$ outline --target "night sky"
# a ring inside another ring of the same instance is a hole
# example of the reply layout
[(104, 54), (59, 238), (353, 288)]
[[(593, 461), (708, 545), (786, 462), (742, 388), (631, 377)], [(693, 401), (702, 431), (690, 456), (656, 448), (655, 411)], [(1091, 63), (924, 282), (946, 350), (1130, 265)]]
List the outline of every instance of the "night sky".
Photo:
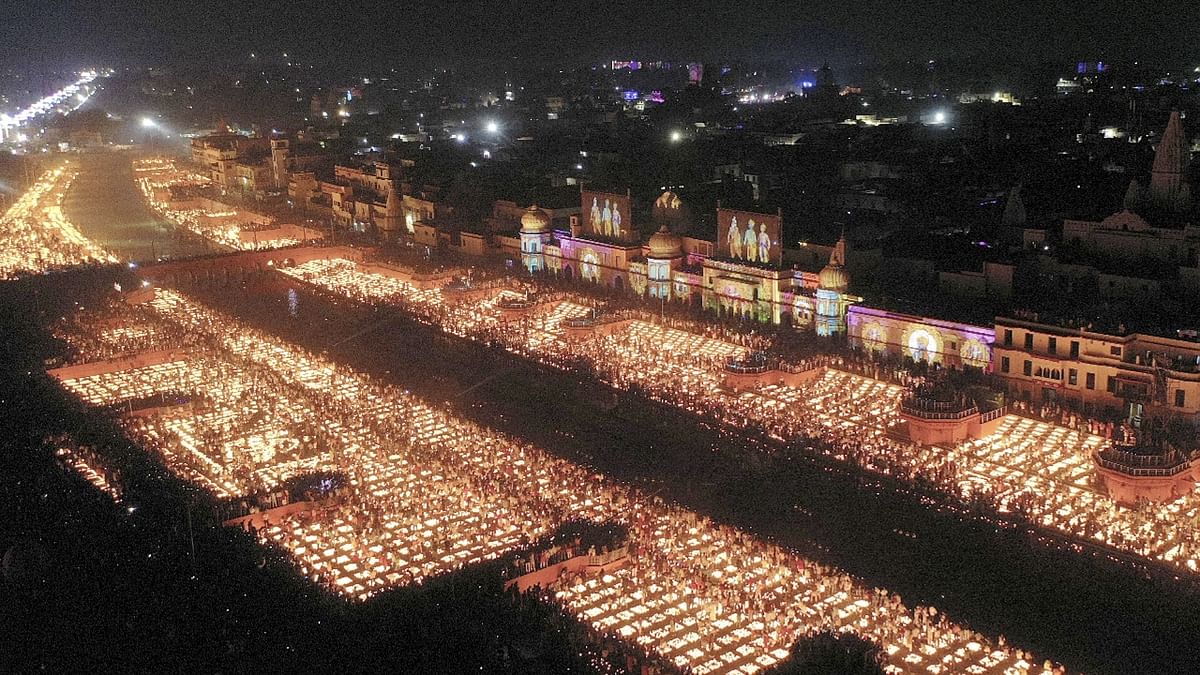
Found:
[(241, 59), (250, 52), (291, 52), (307, 59), (338, 66), (379, 65), (467, 65), (482, 59), (517, 56), (531, 63), (571, 64), (614, 57), (685, 59), (782, 59), (801, 64), (829, 58), (836, 63), (937, 58), (976, 58), (1024, 60), (1140, 60), (1171, 65), (1200, 61), (1200, 2), (1109, 0), (1036, 2), (1029, 0), (942, 0), (867, 2), (828, 0), (784, 1), (662, 0), (587, 2), (544, 2), (540, 0), (405, 2), (400, 0), (255, 3), (249, 0), (7, 0), (0, 11), (0, 62), (9, 67), (99, 64), (134, 65)]

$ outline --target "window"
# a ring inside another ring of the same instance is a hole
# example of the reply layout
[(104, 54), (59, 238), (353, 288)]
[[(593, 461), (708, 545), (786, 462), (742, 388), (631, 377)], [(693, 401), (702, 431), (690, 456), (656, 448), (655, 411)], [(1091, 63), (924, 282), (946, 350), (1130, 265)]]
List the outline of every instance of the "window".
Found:
[(1110, 355), (1118, 357), (1122, 356), (1121, 355), (1121, 348), (1118, 346), (1111, 346), (1110, 349)]
[(1013, 342), (1013, 331), (1007, 328), (1004, 332), (1004, 346), (1012, 346)]
[(1028, 376), (1032, 376), (1032, 362), (1029, 360), (1024, 360), (1023, 371), (1024, 375)]
[(1073, 386), (1077, 386), (1078, 382), (1078, 373), (1077, 369), (1072, 368), (1068, 370), (1068, 383)]
[(1086, 375), (1086, 388), (1090, 390), (1094, 390), (1096, 385), (1095, 377), (1095, 373), (1089, 372)]
[(1110, 393), (1117, 393), (1117, 382), (1116, 378), (1112, 376), (1107, 376), (1106, 390)]
[(1032, 333), (1026, 333), (1024, 340), (1024, 345), (1026, 349), (1032, 350), (1034, 346), (1034, 337)]
[(1181, 408), (1185, 406), (1185, 392), (1182, 388), (1175, 391), (1175, 406)]
[(1049, 337), (1048, 340), (1048, 352), (1051, 354), (1057, 354), (1057, 339), (1054, 337)]
[(1070, 358), (1078, 358), (1080, 351), (1080, 346), (1079, 341), (1072, 340), (1070, 344)]
[(1006, 356), (1002, 356), (1000, 366), (1001, 372), (1006, 373), (1010, 372), (1010, 359)]

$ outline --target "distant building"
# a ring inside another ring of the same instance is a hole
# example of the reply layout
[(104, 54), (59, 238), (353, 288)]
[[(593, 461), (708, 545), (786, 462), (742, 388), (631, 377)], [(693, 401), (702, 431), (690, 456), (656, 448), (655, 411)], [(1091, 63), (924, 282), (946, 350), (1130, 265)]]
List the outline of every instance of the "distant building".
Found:
[(1151, 260), (1172, 265), (1195, 267), (1200, 259), (1200, 230), (1192, 221), (1192, 203), (1190, 187), (1186, 180), (1186, 170), (1190, 160), (1190, 146), (1184, 133), (1179, 113), (1173, 112), (1156, 150), (1149, 185), (1144, 189), (1136, 179), (1131, 182), (1125, 198), (1124, 209), (1100, 221), (1066, 220), (1063, 224), (1063, 242), (1080, 247), (1083, 251), (1131, 261)]
[[(819, 273), (783, 267), (779, 264), (751, 263), (716, 255), (717, 247), (713, 241), (680, 236), (672, 231), (669, 218), (656, 206), (657, 229), (644, 244), (586, 234), (579, 215), (572, 215), (567, 229), (553, 229), (544, 211), (531, 206), (522, 217), (519, 235), (519, 254), (522, 265), (533, 273), (546, 273), (657, 298), (701, 306), (716, 313), (764, 322), (809, 327), (824, 336), (845, 333), (847, 308), (859, 299), (848, 293), (849, 277), (845, 267), (846, 245), (843, 237), (832, 250), (828, 263)], [(679, 198), (668, 190), (655, 203), (670, 208), (684, 209)]]
[(247, 136), (230, 132), (226, 125), (221, 124), (215, 133), (191, 140), (191, 155), (193, 162), (205, 167), (208, 176), (221, 188), (259, 194), (271, 191), (287, 190), (289, 177), (292, 172), (312, 171), (327, 161), (326, 155), (313, 144), (296, 143), (286, 138), (271, 139)]
[[(268, 139), (247, 136), (231, 132), (226, 124), (221, 123), (215, 133), (191, 140), (191, 157), (193, 162), (203, 166), (214, 183), (223, 188), (257, 189), (260, 182), (269, 178), (270, 171), (256, 173), (251, 167), (270, 154), (270, 147)], [(238, 169), (240, 163), (243, 169)]]
[(328, 196), (332, 215), (335, 221), (347, 227), (360, 230), (373, 226), (384, 238), (394, 238), (406, 227), (405, 210), (399, 171), (389, 163), (379, 161), (363, 166), (336, 165), (334, 171), (334, 181), (321, 181), (320, 191)]

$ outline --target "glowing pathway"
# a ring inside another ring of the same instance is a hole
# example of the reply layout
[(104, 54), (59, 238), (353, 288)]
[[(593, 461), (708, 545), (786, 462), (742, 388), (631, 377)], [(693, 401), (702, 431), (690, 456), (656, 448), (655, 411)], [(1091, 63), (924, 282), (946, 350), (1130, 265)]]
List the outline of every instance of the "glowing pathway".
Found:
[(65, 216), (61, 207), (64, 196), (76, 174), (71, 170), (61, 167), (45, 172), (31, 188), (0, 217), (0, 280), (36, 274), (91, 262), (117, 262), (115, 258), (83, 236)]
[[(629, 527), (630, 564), (608, 576), (559, 579), (552, 597), (598, 631), (615, 633), (695, 673), (754, 673), (779, 661), (796, 638), (821, 628), (857, 632), (883, 646), (890, 671), (1013, 673), (1041, 670), (1028, 655), (949, 622), (932, 608), (910, 608), (886, 591), (866, 588), (837, 570), (818, 566), (784, 549), (611, 481), (531, 446), (432, 408), (410, 395), (259, 332), (171, 291), (160, 291), (150, 305), (163, 323), (182, 328), (199, 355), (185, 361), (63, 382), (90, 402), (111, 404), (156, 391), (184, 391), (204, 404), (180, 415), (175, 408), (125, 418), (130, 429), (174, 469), (220, 493), (235, 495), (259, 484), (275, 484), (296, 472), (294, 453), (281, 451), (280, 437), (304, 438), (306, 469), (339, 471), (350, 478), (350, 488), (337, 504), (299, 516), (286, 516), (258, 531), (262, 540), (290, 552), (302, 572), (335, 591), (357, 600), (500, 555), (573, 519), (622, 522)], [(74, 345), (105, 345), (104, 340), (76, 339)], [(129, 311), (135, 324), (147, 318)]]
[[(474, 303), (452, 303), (436, 291), (419, 291), (402, 284), (390, 289), (378, 277), (345, 260), (315, 261), (280, 271), (324, 289), (359, 300), (401, 305), (418, 317), (457, 335), (499, 341), (512, 351), (555, 365), (587, 360), (600, 380), (624, 389), (636, 384), (654, 398), (734, 426), (763, 428), (780, 440), (807, 438), (822, 440), (831, 456), (901, 480), (931, 483), (963, 503), (983, 501), (1000, 515), (1019, 512), (1032, 522), (1084, 541), (1108, 545), (1124, 552), (1196, 572), (1200, 563), (1200, 487), (1174, 502), (1136, 509), (1124, 508), (1094, 488), (1091, 452), (1105, 443), (1102, 438), (1009, 414), (995, 435), (952, 448), (922, 446), (891, 436), (901, 422), (899, 407), (905, 388), (830, 368), (800, 388), (774, 384), (734, 394), (720, 388), (725, 358), (745, 352), (737, 343), (639, 320), (615, 334), (575, 341), (563, 340), (558, 322), (544, 323), (541, 317), (505, 322), (491, 300)], [(574, 317), (586, 314), (588, 299), (567, 297), (546, 303), (553, 317), (565, 306)]]

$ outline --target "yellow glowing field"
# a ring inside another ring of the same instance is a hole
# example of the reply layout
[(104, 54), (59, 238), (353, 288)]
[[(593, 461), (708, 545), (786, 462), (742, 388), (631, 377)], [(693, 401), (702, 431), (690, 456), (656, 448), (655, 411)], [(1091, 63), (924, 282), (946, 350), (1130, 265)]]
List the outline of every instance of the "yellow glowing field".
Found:
[(825, 442), (835, 457), (887, 475), (933, 483), (955, 498), (988, 501), (999, 515), (1019, 511), (1044, 526), (1087, 541), (1110, 545), (1129, 553), (1196, 571), (1200, 558), (1200, 489), (1170, 504), (1134, 509), (1122, 507), (1095, 488), (1090, 454), (1104, 441), (1066, 428), (1008, 415), (996, 435), (953, 448), (920, 446), (891, 435), (901, 423), (899, 404), (907, 388), (830, 368), (801, 388), (774, 384), (734, 394), (720, 387), (725, 359), (743, 354), (746, 348), (731, 340), (733, 335), (664, 326), (638, 319), (616, 334), (577, 340), (561, 340), (561, 318), (585, 315), (595, 303), (588, 298), (559, 294), (542, 302), (541, 311), (527, 318), (505, 320), (495, 306), (495, 296), (478, 302), (449, 302), (436, 291), (417, 291), (403, 284), (390, 287), (349, 260), (313, 261), (284, 272), (322, 288), (359, 300), (397, 304), (454, 334), (500, 342), (509, 349), (553, 365), (587, 360), (601, 380), (623, 389), (636, 385), (656, 398), (737, 427), (759, 425), (780, 440), (816, 438)]
[[(135, 438), (158, 452), (172, 469), (222, 495), (237, 496), (309, 469), (344, 472), (351, 483), (336, 503), (299, 515), (282, 517), (257, 531), (263, 542), (287, 550), (302, 573), (337, 593), (358, 600), (504, 554), (572, 519), (622, 522), (630, 528), (628, 566), (601, 577), (561, 578), (552, 591), (557, 602), (597, 629), (616, 633), (698, 673), (754, 673), (782, 658), (796, 637), (821, 628), (859, 632), (885, 647), (890, 671), (1004, 673), (1040, 670), (1028, 655), (949, 622), (934, 609), (906, 607), (896, 595), (862, 586), (841, 572), (813, 564), (787, 550), (611, 481), (527, 444), (437, 410), (411, 395), (259, 332), (176, 293), (160, 290), (150, 305), (167, 332), (182, 330), (197, 347), (182, 360), (63, 382), (91, 403), (111, 404), (160, 392), (182, 393), (202, 404), (139, 412), (123, 419)], [(634, 327), (621, 339), (666, 339), (679, 354), (664, 358), (680, 369), (737, 352), (736, 345), (665, 332), (648, 324)], [(313, 444), (300, 467), (288, 456), (286, 437)], [(109, 330), (109, 341), (123, 334)]]
[(62, 201), (76, 175), (74, 171), (61, 167), (48, 171), (0, 217), (0, 280), (41, 273), (91, 262), (117, 262), (115, 258), (83, 236), (65, 216), (62, 209)]

